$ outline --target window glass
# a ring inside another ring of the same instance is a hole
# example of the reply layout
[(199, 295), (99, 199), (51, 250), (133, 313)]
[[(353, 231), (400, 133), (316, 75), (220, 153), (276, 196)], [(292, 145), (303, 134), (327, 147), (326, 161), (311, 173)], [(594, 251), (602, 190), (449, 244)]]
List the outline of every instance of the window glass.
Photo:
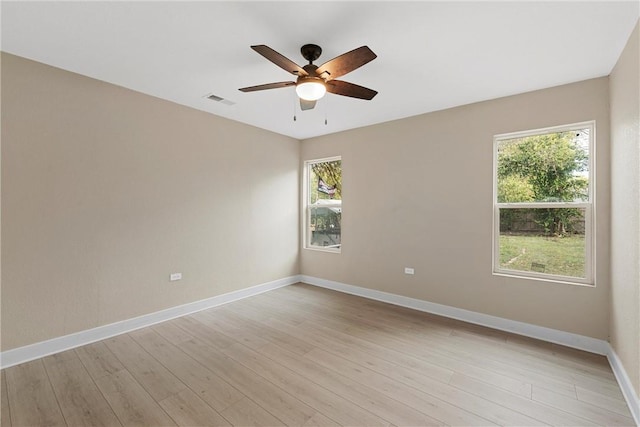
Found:
[(498, 196), (498, 203), (539, 202), (586, 202), (589, 198), (589, 142), (590, 128), (550, 133), (503, 140), (498, 142), (498, 168), (497, 172)]
[(310, 245), (328, 248), (340, 248), (341, 240), (341, 207), (333, 206), (312, 206), (310, 209), (310, 218), (311, 238)]
[[(500, 222), (499, 243), (500, 247), (499, 268), (507, 270), (544, 273), (553, 275), (586, 278), (586, 270), (585, 209), (545, 208), (541, 209), (500, 209)], [(561, 224), (562, 232), (553, 234), (552, 230), (556, 223)]]
[(341, 200), (341, 189), (342, 191), (341, 181), (342, 175), (341, 160), (335, 160), (323, 162), (309, 163), (309, 188), (310, 204), (314, 204), (321, 200)]

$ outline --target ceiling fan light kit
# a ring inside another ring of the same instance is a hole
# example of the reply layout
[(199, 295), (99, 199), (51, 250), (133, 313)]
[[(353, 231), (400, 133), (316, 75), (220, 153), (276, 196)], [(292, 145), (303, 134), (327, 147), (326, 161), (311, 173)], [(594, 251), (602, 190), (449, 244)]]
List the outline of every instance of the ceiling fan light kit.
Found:
[(301, 47), (302, 56), (310, 62), (303, 68), (266, 45), (256, 45), (251, 48), (284, 70), (298, 77), (296, 81), (270, 83), (238, 89), (243, 92), (251, 92), (292, 86), (296, 85), (296, 92), (300, 100), (301, 110), (306, 110), (315, 108), (316, 101), (320, 99), (328, 92), (338, 95), (367, 100), (371, 100), (377, 93), (377, 91), (347, 82), (335, 79), (352, 71), (364, 65), (377, 57), (367, 46), (362, 46), (328, 61), (319, 67), (312, 63), (321, 56), (322, 48), (314, 44), (307, 44)]
[(299, 97), (304, 100), (310, 101), (314, 101), (318, 100), (323, 97), (326, 93), (326, 87), (324, 82), (322, 79), (315, 77), (301, 77), (296, 84), (296, 92)]

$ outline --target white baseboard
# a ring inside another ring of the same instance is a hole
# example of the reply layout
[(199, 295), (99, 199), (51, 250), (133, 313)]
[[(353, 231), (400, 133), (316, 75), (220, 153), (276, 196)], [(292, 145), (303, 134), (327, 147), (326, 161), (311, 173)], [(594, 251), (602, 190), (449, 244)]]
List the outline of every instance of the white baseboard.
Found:
[(0, 353), (0, 369), (2, 369), (101, 340), (175, 318), (242, 299), (275, 289), (299, 282), (302, 276), (296, 275), (228, 293), (170, 308), (141, 316), (94, 328), (9, 350)]
[(351, 285), (310, 276), (302, 275), (300, 280), (305, 283), (392, 304), (488, 327), (574, 348), (602, 355), (607, 355), (609, 345), (606, 341), (558, 330), (485, 314), (431, 302)]
[(558, 330), (507, 319), (426, 301), (346, 284), (310, 276), (302, 275), (300, 281), (312, 285), (413, 309), (496, 329), (566, 346), (602, 355), (606, 355), (630, 410), (634, 418), (636, 425), (640, 426), (640, 402), (632, 384), (620, 360), (610, 344), (606, 341)]
[(634, 388), (621, 361), (613, 348), (609, 344), (608, 349), (607, 357), (625, 399), (632, 415), (637, 426), (640, 426), (640, 398), (636, 393)]

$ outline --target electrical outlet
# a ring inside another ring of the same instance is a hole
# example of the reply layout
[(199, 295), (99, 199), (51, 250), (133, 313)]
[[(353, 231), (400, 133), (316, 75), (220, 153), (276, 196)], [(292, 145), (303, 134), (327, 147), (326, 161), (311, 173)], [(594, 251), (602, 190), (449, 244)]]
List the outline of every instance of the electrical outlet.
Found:
[(406, 274), (410, 275), (414, 275), (414, 268), (405, 267), (404, 272)]
[(182, 274), (180, 273), (173, 273), (171, 274), (170, 275), (170, 281), (177, 281), (182, 279)]

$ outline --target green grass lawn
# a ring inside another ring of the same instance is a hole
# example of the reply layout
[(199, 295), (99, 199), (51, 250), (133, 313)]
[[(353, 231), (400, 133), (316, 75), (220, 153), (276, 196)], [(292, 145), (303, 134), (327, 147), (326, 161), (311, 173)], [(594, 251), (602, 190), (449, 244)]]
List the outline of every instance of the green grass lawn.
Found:
[(578, 277), (585, 277), (585, 240), (584, 235), (572, 235), (565, 237), (552, 237), (532, 235), (516, 235), (500, 234), (500, 268), (521, 271), (533, 271), (551, 274)]

